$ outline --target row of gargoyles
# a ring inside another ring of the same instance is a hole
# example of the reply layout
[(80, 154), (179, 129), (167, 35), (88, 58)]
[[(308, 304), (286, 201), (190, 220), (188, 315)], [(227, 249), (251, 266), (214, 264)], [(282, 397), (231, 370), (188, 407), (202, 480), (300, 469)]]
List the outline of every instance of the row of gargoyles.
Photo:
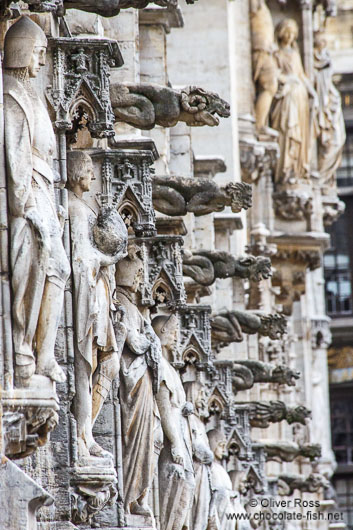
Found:
[(222, 279), (235, 277), (243, 279), (249, 279), (257, 282), (272, 276), (271, 261), (268, 257), (258, 256), (250, 256), (235, 257), (230, 253), (223, 251), (198, 250), (193, 252), (185, 250), (183, 256), (183, 274), (191, 278), (197, 283), (206, 286), (213, 284), (216, 279)]
[(285, 384), (289, 386), (294, 386), (296, 380), (300, 378), (300, 373), (284, 365), (276, 365), (254, 360), (245, 360), (241, 361), (234, 361), (232, 369), (232, 380), (233, 390), (235, 394), (239, 391), (249, 389), (253, 387), (255, 383), (266, 383)]
[(287, 321), (284, 316), (277, 314), (266, 314), (259, 311), (247, 311), (231, 310), (229, 311), (223, 311), (212, 317), (211, 322), (211, 328), (212, 346), (217, 352), (221, 348), (226, 346), (231, 343), (244, 341), (243, 333), (249, 334), (253, 334), (257, 333), (262, 336), (267, 336), (273, 340), (280, 339), (286, 333), (287, 325)]
[[(26, 0), (29, 10), (33, 12), (51, 12), (63, 17), (66, 9), (74, 8), (83, 11), (100, 15), (106, 17), (110, 17), (118, 15), (121, 9), (133, 8), (140, 9), (144, 9), (150, 4), (156, 4), (162, 7), (177, 7), (179, 0)], [(5, 5), (1, 8), (2, 14), (6, 14), (7, 9), (11, 15), (12, 6), (15, 3), (10, 0), (6, 0)], [(186, 4), (193, 4), (196, 0), (186, 0)]]

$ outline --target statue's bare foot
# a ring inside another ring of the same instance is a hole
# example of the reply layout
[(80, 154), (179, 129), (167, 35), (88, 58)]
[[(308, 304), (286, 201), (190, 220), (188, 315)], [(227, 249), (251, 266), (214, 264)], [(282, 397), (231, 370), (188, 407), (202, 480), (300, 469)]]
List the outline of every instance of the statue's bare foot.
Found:
[(108, 451), (104, 450), (97, 442), (93, 442), (89, 447), (89, 452), (91, 456), (103, 458), (108, 458), (113, 459), (113, 454)]
[(53, 381), (60, 383), (64, 382), (66, 380), (66, 376), (64, 372), (57, 362), (55, 360), (51, 360), (49, 363), (43, 366), (38, 363), (37, 366), (37, 373), (48, 377)]

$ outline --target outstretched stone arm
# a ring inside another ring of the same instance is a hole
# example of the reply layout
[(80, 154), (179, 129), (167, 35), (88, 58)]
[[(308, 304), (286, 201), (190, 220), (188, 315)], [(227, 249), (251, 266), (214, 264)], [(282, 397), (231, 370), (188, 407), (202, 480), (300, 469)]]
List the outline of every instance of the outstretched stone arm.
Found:
[(250, 185), (243, 183), (229, 183), (223, 187), (218, 186), (215, 182), (209, 179), (201, 178), (192, 178), (173, 176), (155, 176), (153, 180), (153, 204), (156, 210), (167, 215), (174, 216), (182, 216), (191, 211), (196, 216), (206, 215), (213, 212), (222, 212), (226, 206), (230, 206), (234, 213), (238, 213), (243, 209), (248, 209), (252, 204), (252, 189)]
[(285, 403), (281, 401), (259, 401), (255, 402), (242, 403), (249, 405), (249, 416), (251, 427), (268, 428), (271, 423), (277, 423), (284, 420), (290, 425), (294, 423), (300, 423), (306, 426), (306, 418), (311, 417), (311, 413), (305, 406), (287, 407)]
[(164, 127), (174, 127), (180, 120), (191, 126), (215, 126), (219, 124), (219, 119), (217, 115), (225, 118), (230, 116), (230, 106), (216, 94), (194, 86), (190, 86), (180, 90), (157, 85), (145, 84), (135, 85), (117, 83), (110, 85), (110, 94), (112, 107), (117, 121), (125, 122), (140, 129), (147, 130), (151, 129), (157, 125)]
[(298, 457), (303, 457), (308, 458), (313, 461), (321, 456), (321, 444), (309, 444), (299, 445), (293, 442), (286, 441), (266, 442), (264, 444), (267, 461), (286, 462), (291, 462)]
[(302, 475), (290, 474), (283, 474), (279, 475), (278, 482), (278, 493), (283, 496), (292, 495), (296, 489), (297, 490), (303, 493), (314, 493), (318, 491), (322, 488), (327, 488), (329, 485), (329, 481), (322, 475), (318, 473), (312, 473), (306, 477)]
[(258, 333), (263, 336), (269, 336), (272, 340), (279, 339), (286, 331), (287, 322), (284, 316), (276, 314), (267, 314), (254, 311), (241, 311), (233, 310), (231, 311), (223, 311), (213, 317), (211, 323), (212, 340), (214, 347), (219, 348), (233, 342), (239, 342), (243, 340), (242, 332), (249, 334), (253, 334)]
[[(234, 361), (232, 372), (232, 382), (236, 390), (244, 390), (252, 387), (254, 383), (269, 383), (286, 384), (289, 386), (295, 386), (295, 379), (299, 379), (299, 373), (290, 369), (290, 368), (284, 365), (274, 365), (274, 364), (253, 360)], [(244, 379), (244, 375), (246, 372), (250, 372), (251, 376)], [(251, 386), (247, 386), (251, 378), (252, 382)]]
[(184, 251), (183, 266), (183, 271), (184, 275), (188, 276), (201, 285), (210, 285), (218, 278), (222, 279), (226, 278), (235, 277), (257, 281), (268, 278), (272, 275), (271, 266), (271, 262), (269, 258), (260, 256), (245, 256), (236, 258), (229, 253), (222, 251), (218, 251), (199, 250), (192, 252)]

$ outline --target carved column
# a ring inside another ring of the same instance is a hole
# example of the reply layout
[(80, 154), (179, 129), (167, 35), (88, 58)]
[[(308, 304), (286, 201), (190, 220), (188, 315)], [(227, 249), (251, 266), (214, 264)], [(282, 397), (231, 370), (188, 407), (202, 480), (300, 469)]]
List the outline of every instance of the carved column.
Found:
[[(183, 20), (182, 13), (179, 7), (172, 7), (164, 8), (157, 6), (150, 6), (139, 12), (139, 32), (140, 54), (140, 83), (155, 83), (166, 86), (168, 82), (167, 67), (167, 36), (173, 28), (181, 28), (183, 25)], [(170, 130), (157, 126), (149, 134), (155, 142), (161, 158), (156, 163), (156, 168), (157, 174), (165, 175), (169, 173), (168, 164), (170, 153)]]

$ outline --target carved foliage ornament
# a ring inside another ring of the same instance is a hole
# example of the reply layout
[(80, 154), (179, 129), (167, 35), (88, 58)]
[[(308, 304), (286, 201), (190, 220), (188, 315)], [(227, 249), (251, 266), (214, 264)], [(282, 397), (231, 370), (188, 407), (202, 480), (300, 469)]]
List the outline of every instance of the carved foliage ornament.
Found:
[(100, 138), (114, 135), (114, 115), (112, 111), (109, 95), (109, 79), (111, 66), (117, 67), (123, 65), (123, 60), (116, 42), (108, 39), (68, 38), (63, 37), (48, 40), (53, 50), (53, 85), (47, 89), (47, 97), (55, 111), (55, 127), (60, 131), (69, 131), (74, 136), (85, 121), (92, 137)]
[(143, 237), (154, 236), (156, 232), (155, 225), (155, 215), (152, 203), (152, 180), (153, 170), (151, 166), (155, 159), (154, 152), (141, 145), (141, 149), (116, 149), (92, 154), (92, 159), (98, 159), (101, 164), (102, 186), (103, 191), (101, 199), (103, 203), (111, 197), (115, 206), (123, 219), (129, 232), (133, 232), (136, 236)]

